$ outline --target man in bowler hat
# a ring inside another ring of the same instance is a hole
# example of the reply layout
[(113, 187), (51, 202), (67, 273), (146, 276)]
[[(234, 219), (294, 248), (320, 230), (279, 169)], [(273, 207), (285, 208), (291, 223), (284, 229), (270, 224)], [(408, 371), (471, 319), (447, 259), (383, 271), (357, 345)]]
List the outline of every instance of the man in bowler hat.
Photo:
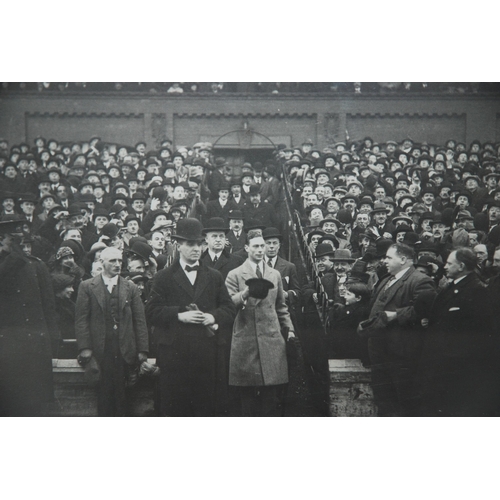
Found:
[(178, 221), (176, 234), (172, 236), (176, 240), (179, 257), (169, 268), (159, 271), (155, 276), (146, 308), (148, 319), (153, 328), (153, 340), (157, 346), (157, 364), (160, 368), (159, 387), (159, 416), (212, 416), (216, 415), (218, 381), (225, 372), (224, 357), (219, 355), (218, 344), (226, 339), (219, 332), (230, 327), (236, 314), (235, 308), (229, 296), (221, 274), (200, 262), (203, 237), (201, 223), (196, 219), (189, 218)]

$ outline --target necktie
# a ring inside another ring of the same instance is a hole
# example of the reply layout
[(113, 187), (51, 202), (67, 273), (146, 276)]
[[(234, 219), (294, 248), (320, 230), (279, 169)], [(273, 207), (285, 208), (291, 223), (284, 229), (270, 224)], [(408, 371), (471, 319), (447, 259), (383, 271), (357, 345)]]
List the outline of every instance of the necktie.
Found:
[(256, 272), (257, 276), (259, 279), (263, 279), (263, 275), (260, 269), (259, 263), (258, 265), (257, 263)]
[(192, 266), (186, 265), (185, 268), (185, 272), (198, 271), (200, 267), (199, 265), (197, 266)]
[(217, 255), (215, 255), (213, 261), (214, 263), (217, 262), (218, 258)]
[(384, 288), (384, 293), (387, 292), (387, 291), (394, 282), (396, 278), (394, 277), (396, 276), (391, 276), (391, 277), (386, 284)]
[(267, 261), (269, 267), (273, 268), (272, 259), (269, 259), (268, 262)]

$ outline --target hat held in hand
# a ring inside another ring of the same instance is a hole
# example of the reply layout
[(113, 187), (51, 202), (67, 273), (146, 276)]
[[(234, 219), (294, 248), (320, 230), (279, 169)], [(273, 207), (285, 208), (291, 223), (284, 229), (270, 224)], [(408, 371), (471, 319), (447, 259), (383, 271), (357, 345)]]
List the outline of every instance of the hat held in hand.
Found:
[(265, 299), (267, 296), (270, 289), (274, 288), (274, 284), (268, 280), (261, 278), (253, 278), (246, 281), (245, 283), (249, 288), (249, 293), (250, 297), (258, 299)]

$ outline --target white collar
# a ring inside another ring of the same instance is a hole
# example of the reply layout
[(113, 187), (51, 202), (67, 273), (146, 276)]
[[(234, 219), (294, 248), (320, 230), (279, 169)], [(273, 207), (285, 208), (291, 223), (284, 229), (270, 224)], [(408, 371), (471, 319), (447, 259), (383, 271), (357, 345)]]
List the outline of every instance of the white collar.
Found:
[(258, 264), (261, 272), (263, 275), (264, 262), (262, 261), (259, 262), (259, 264), (256, 263), (252, 261), (250, 259), (248, 260), (254, 272), (256, 273), (257, 267)]
[(218, 260), (223, 252), (221, 251), (218, 253), (213, 252), (212, 250), (208, 249), (209, 256), (210, 256), (213, 262), (215, 256)]
[(106, 286), (112, 285), (115, 286), (118, 284), (118, 279), (119, 275), (114, 276), (113, 278), (109, 278), (105, 276), (103, 275), (105, 274), (101, 274), (103, 280)]
[(465, 276), (460, 277), (456, 279), (455, 279), (453, 283), (456, 284), (457, 284), (465, 278), (466, 278), (467, 275), (463, 275)]

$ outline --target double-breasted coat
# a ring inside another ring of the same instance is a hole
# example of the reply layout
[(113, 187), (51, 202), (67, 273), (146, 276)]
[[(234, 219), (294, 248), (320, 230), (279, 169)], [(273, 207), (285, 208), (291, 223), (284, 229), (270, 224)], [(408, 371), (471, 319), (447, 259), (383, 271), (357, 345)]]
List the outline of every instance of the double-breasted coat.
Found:
[(267, 266), (264, 271), (263, 277), (273, 283), (274, 287), (269, 292), (265, 299), (257, 299), (249, 297), (245, 303), (242, 297), (243, 291), (247, 288), (246, 281), (257, 276), (248, 259), (239, 267), (231, 271), (226, 278), (226, 285), (230, 295), (238, 311), (234, 324), (230, 359), (229, 384), (236, 386), (263, 386), (284, 384), (288, 382), (288, 371), (286, 353), (286, 345), (281, 330), (285, 328), (293, 330), (289, 312), (285, 302), (281, 274), (277, 271)]

